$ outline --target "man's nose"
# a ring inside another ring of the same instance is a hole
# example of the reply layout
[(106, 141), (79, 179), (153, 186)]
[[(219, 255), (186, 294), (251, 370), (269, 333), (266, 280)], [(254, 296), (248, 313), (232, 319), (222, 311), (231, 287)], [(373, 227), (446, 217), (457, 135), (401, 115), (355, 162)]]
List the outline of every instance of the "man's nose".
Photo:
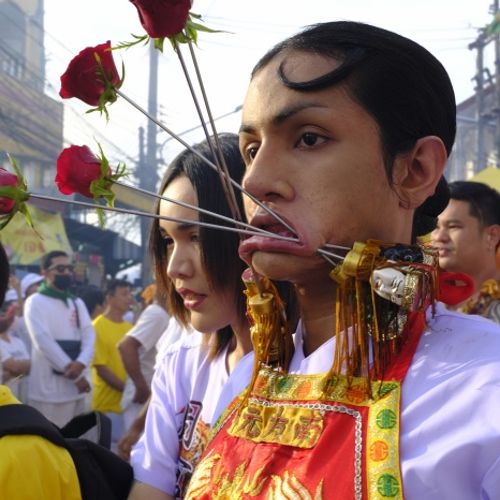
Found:
[(261, 146), (252, 161), (247, 167), (242, 184), (244, 189), (255, 198), (260, 201), (273, 201), (280, 198), (291, 200), (294, 194), (292, 186), (288, 181), (283, 168), (283, 162), (278, 155), (274, 154), (270, 147)]

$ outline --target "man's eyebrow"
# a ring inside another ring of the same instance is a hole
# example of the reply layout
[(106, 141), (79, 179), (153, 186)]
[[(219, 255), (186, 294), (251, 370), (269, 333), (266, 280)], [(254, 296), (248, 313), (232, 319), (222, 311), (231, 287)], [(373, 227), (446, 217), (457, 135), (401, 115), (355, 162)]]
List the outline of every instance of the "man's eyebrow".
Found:
[[(313, 102), (303, 102), (301, 103), (295, 104), (285, 108), (272, 117), (270, 121), (272, 125), (277, 126), (283, 124), (287, 120), (293, 116), (306, 109), (313, 108), (326, 108), (325, 105)], [(255, 133), (256, 128), (250, 124), (242, 124), (238, 132)]]
[(455, 219), (450, 219), (442, 220), (441, 223), (445, 225), (451, 224), (462, 223), (462, 220), (454, 218)]

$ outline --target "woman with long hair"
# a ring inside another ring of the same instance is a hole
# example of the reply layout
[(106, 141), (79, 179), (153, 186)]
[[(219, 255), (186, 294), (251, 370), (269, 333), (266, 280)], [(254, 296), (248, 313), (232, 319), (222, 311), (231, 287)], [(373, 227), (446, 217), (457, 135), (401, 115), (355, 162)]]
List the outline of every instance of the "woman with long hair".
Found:
[[(130, 454), (136, 480), (130, 498), (165, 499), (181, 496), (193, 469), (204, 448), (219, 394), (230, 373), (242, 357), (251, 350), (251, 345), (241, 278), (245, 265), (238, 257), (239, 238), (234, 232), (200, 227), (197, 221), (221, 224), (219, 220), (207, 214), (161, 199), (156, 210), (160, 215), (190, 221), (183, 223), (155, 219), (151, 230), (150, 247), (154, 260), (158, 289), (164, 294), (170, 310), (177, 321), (194, 330), (182, 336), (180, 340), (164, 350), (152, 383), (152, 394), (143, 436)], [(187, 150), (176, 157), (167, 169), (159, 192), (167, 198), (226, 216), (231, 215), (218, 174), (196, 155)], [(239, 152), (237, 135), (221, 134), (219, 138), (230, 175), (235, 181), (240, 182), (244, 172), (244, 164)], [(206, 141), (195, 146), (196, 151), (208, 159), (214, 160)], [(241, 195), (237, 194), (237, 202), (243, 212)]]

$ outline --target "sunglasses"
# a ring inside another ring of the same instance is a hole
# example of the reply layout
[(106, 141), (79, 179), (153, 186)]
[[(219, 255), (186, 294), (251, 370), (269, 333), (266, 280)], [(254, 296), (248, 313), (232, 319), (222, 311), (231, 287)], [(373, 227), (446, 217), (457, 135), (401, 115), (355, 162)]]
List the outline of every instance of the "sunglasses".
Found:
[(56, 265), (54, 265), (49, 267), (48, 270), (52, 271), (56, 271), (58, 273), (64, 273), (67, 269), (69, 272), (73, 272), (74, 270), (74, 265), (70, 264), (66, 265), (60, 264)]

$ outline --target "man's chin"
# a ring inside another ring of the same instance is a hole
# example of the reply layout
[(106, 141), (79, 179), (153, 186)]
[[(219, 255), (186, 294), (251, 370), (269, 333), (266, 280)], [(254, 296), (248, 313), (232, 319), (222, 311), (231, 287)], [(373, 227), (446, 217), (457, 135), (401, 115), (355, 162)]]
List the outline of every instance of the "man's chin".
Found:
[(303, 281), (303, 277), (308, 275), (312, 271), (324, 266), (325, 261), (319, 257), (308, 257), (293, 255), (294, 254), (256, 251), (252, 255), (251, 262), (253, 267), (256, 272), (273, 280), (294, 282)]

